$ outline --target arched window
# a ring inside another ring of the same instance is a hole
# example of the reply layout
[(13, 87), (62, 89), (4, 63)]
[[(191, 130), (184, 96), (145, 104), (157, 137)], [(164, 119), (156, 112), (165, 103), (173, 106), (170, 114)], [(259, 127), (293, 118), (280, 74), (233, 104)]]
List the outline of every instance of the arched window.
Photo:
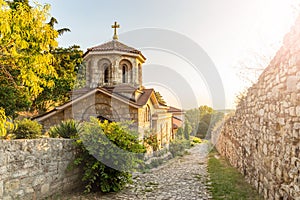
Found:
[(122, 83), (127, 83), (128, 81), (128, 68), (126, 64), (123, 64), (122, 67)]
[(132, 77), (133, 79), (132, 63), (128, 60), (126, 59), (124, 59), (120, 61), (119, 66), (119, 71), (121, 79), (120, 81), (123, 83), (133, 83)]
[(151, 111), (149, 105), (147, 105), (148, 109), (148, 121), (152, 120), (151, 119)]
[(107, 65), (104, 65), (104, 83), (109, 83), (110, 76), (108, 75), (110, 75), (109, 68)]
[(112, 82), (112, 64), (110, 60), (105, 58), (98, 60), (98, 68), (94, 70), (94, 72), (93, 73), (96, 78), (98, 85), (103, 85), (103, 84), (107, 85), (107, 84)]
[(148, 111), (148, 107), (146, 107), (144, 115), (144, 121), (147, 122)]
[(142, 84), (142, 69), (141, 64), (138, 64), (138, 82), (141, 86)]
[(109, 64), (104, 64), (103, 67), (103, 71), (104, 69), (103, 73), (104, 79), (103, 78), (104, 83), (110, 83), (112, 82), (111, 78), (112, 80), (112, 70), (111, 66), (107, 65)]
[(149, 105), (148, 104), (145, 110), (145, 121), (148, 122), (151, 120), (151, 113)]

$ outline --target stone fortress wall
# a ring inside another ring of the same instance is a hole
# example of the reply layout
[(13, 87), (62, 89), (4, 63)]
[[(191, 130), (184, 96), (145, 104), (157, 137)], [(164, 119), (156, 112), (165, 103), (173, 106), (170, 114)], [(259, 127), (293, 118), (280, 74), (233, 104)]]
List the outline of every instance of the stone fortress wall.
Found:
[(234, 114), (227, 119), (221, 126), (215, 128), (212, 139), (221, 155), (226, 156), (232, 165), (236, 167), (246, 178), (251, 184), (255, 186), (265, 199), (300, 199), (300, 135), (299, 131), (300, 127), (300, 17), (295, 24), (290, 33), (285, 36), (283, 45), (269, 65), (259, 78), (258, 82), (248, 89), (247, 95), (240, 101)]
[(37, 139), (33, 140), (0, 140), (0, 199), (7, 200), (18, 199), (27, 200), (42, 199), (50, 196), (57, 197), (57, 195), (71, 191), (81, 186), (81, 174), (79, 169), (67, 170), (69, 163), (72, 162), (75, 157), (76, 150), (73, 144), (74, 140), (64, 139)]

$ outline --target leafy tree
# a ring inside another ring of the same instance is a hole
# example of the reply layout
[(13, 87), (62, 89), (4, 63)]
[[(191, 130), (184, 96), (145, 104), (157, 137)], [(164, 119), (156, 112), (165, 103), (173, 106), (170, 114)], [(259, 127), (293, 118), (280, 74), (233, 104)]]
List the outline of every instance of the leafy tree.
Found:
[[(58, 23), (57, 19), (53, 17), (51, 17), (50, 21), (48, 23), (53, 29), (54, 27), (54, 25)], [(61, 28), (63, 29), (58, 29), (57, 31), (60, 36), (64, 34), (65, 32), (69, 32), (72, 31), (68, 28)]]
[(200, 115), (200, 119), (203, 115), (208, 114), (213, 114), (215, 112), (214, 109), (206, 105), (202, 106), (199, 107)]
[(162, 96), (159, 92), (155, 92), (155, 95), (158, 101), (161, 105), (166, 105), (166, 103)]
[(204, 105), (194, 109), (188, 110), (185, 115), (186, 121), (189, 122), (192, 128), (192, 135), (195, 135), (201, 138), (205, 138), (207, 134), (210, 134), (210, 132), (213, 127), (219, 120), (223, 118), (224, 114), (220, 112), (215, 111), (214, 109), (208, 106)]
[[(0, 73), (1, 77), (0, 84), (8, 86), (1, 90), (0, 90), (2, 98), (8, 90), (9, 94), (7, 101), (7, 104), (16, 105), (7, 108), (9, 116), (12, 116), (15, 111), (23, 110), (29, 105), (28, 102), (36, 97), (42, 92), (45, 87), (50, 88), (54, 85), (54, 81), (48, 79), (56, 76), (56, 72), (52, 64), (53, 60), (53, 56), (50, 52), (50, 50), (56, 47), (57, 43), (56, 39), (58, 35), (57, 31), (47, 24), (45, 22), (48, 15), (49, 5), (42, 6), (38, 5), (28, 8), (28, 1), (13, 2), (9, 4), (2, 0), (0, 0), (0, 28), (1, 32), (0, 39), (0, 48), (1, 52), (0, 57)], [(18, 99), (19, 102), (15, 102), (14, 99)], [(3, 105), (5, 109), (7, 105)]]
[(54, 106), (65, 103), (70, 99), (69, 92), (74, 89), (76, 82), (76, 77), (81, 68), (82, 64), (82, 57), (83, 53), (79, 46), (74, 46), (67, 48), (57, 48), (50, 52), (54, 55), (53, 65), (56, 71), (57, 75), (56, 77), (49, 76), (48, 79), (54, 82), (54, 87), (48, 87), (44, 88), (43, 92), (36, 98), (33, 105), (33, 109), (37, 109), (40, 112), (45, 112)]
[(191, 131), (192, 131), (192, 127), (190, 125), (188, 121), (186, 121), (184, 125), (184, 139), (189, 140)]
[(192, 128), (192, 135), (195, 135), (195, 133), (197, 129), (196, 129), (198, 124), (200, 120), (200, 114), (199, 109), (195, 108), (196, 109), (191, 109), (187, 111), (186, 110), (185, 116), (185, 120), (188, 121)]
[(184, 138), (184, 131), (182, 127), (179, 127), (176, 134), (177, 136), (177, 138), (182, 139)]
[(15, 86), (10, 80), (8, 80), (0, 71), (0, 107), (6, 108), (5, 109), (6, 115), (15, 118), (17, 115), (15, 111), (17, 110), (20, 111), (25, 111), (30, 107), (31, 103), (30, 97), (28, 93), (25, 88)]
[(11, 1), (6, 1), (8, 5), (9, 5), (11, 9), (17, 9), (18, 4), (22, 3), (23, 5), (28, 7), (29, 8), (30, 8), (29, 1), (30, 0), (15, 0)]
[(206, 122), (202, 121), (200, 121), (198, 125), (198, 129), (196, 135), (198, 137), (203, 139), (203, 137), (204, 139), (208, 130), (209, 126)]

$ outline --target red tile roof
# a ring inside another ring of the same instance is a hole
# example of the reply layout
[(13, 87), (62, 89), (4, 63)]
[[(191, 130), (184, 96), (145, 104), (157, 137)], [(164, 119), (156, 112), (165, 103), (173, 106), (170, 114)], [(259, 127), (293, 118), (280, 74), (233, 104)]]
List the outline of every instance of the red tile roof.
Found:
[(93, 47), (87, 49), (87, 51), (84, 55), (84, 56), (89, 52), (99, 52), (104, 51), (102, 52), (108, 51), (112, 51), (114, 50), (123, 52), (136, 54), (141, 55), (145, 60), (145, 58), (140, 51), (132, 47), (130, 47), (116, 40), (112, 40), (112, 41), (107, 42), (103, 44)]
[(168, 112), (171, 113), (184, 113), (184, 110), (182, 109), (177, 108), (170, 106), (169, 107), (169, 108)]

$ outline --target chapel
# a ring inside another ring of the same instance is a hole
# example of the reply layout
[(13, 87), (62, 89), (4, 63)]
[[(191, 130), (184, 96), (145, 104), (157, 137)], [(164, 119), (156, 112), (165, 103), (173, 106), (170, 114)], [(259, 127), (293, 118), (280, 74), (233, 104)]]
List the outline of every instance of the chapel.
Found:
[(69, 119), (75, 119), (81, 121), (88, 121), (91, 116), (96, 117), (100, 120), (117, 121), (133, 121), (132, 128), (137, 130), (141, 140), (148, 131), (156, 134), (161, 148), (169, 144), (169, 142), (175, 138), (176, 129), (182, 125), (182, 120), (177, 116), (183, 114), (182, 110), (162, 104), (157, 98), (155, 94), (155, 90), (151, 88), (145, 88), (143, 85), (143, 65), (146, 59), (142, 52), (134, 48), (128, 46), (122, 43), (118, 39), (117, 30), (120, 26), (116, 21), (112, 27), (114, 30), (113, 40), (87, 49), (83, 57), (85, 68), (85, 87), (71, 92), (72, 96), (70, 101), (34, 119), (43, 124), (44, 130), (49, 130), (50, 127), (60, 123), (62, 121)]

